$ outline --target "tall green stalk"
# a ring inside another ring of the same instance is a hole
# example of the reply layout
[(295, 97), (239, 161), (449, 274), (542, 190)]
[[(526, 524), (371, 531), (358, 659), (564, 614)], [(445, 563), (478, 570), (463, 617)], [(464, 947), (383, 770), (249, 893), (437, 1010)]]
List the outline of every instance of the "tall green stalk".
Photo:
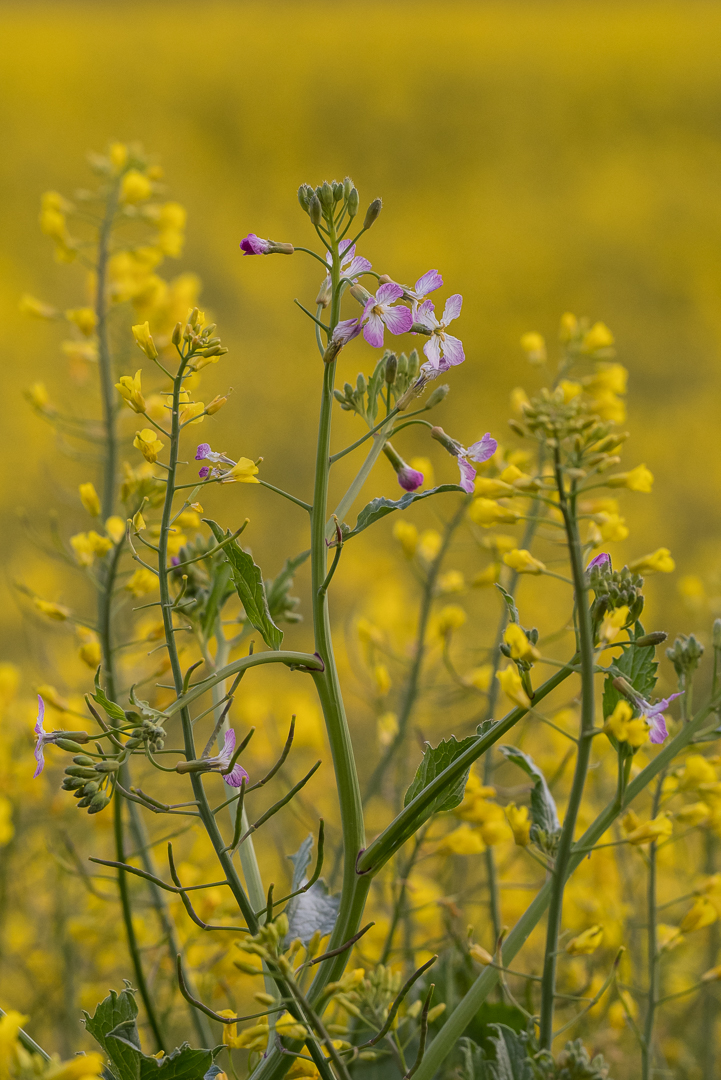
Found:
[(594, 723), (594, 653), (593, 636), (576, 510), (575, 486), (572, 481), (571, 492), (567, 495), (559, 451), (555, 450), (555, 475), (561, 513), (563, 517), (570, 559), (577, 616), (582, 688), (581, 719), (575, 770), (570, 794), (553, 868), (543, 972), (541, 987), (540, 1047), (551, 1050), (552, 1041), (558, 943), (561, 926), (564, 891), (569, 870), (575, 828), (584, 790), (591, 752)]
[[(656, 1008), (659, 997), (659, 965), (660, 959), (658, 947), (657, 912), (657, 844), (654, 839), (650, 845), (648, 859), (647, 894), (647, 954), (648, 980), (647, 1003), (642, 1046), (642, 1080), (650, 1080), (653, 1055), (653, 1037)], [(662, 773), (657, 783), (653, 801), (652, 818), (657, 816), (660, 803), (663, 775)]]

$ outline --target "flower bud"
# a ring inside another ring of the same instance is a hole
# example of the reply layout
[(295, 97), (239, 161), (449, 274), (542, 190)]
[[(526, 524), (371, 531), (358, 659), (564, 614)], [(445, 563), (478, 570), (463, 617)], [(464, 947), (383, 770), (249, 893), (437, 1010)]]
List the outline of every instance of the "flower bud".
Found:
[(81, 751), (73, 757), (73, 762), (77, 765), (89, 767), (93, 768), (96, 762), (88, 755)]
[(324, 308), (326, 308), (330, 302), (332, 291), (332, 283), (328, 275), (321, 285), (316, 300), (316, 304)]
[(88, 814), (94, 814), (99, 812), (109, 805), (111, 798), (101, 791), (99, 791), (94, 795), (88, 810)]
[(308, 212), (313, 190), (308, 184), (301, 184), (298, 190), (298, 200), (301, 207), (306, 213)]
[(334, 194), (333, 189), (327, 181), (324, 181), (323, 184), (316, 188), (316, 194), (319, 199), (323, 209), (327, 211), (332, 211), (334, 204)]
[(347, 206), (349, 215), (352, 219), (357, 215), (359, 207), (359, 195), (356, 188), (353, 186), (347, 198)]
[(65, 771), (66, 775), (72, 778), (81, 778), (85, 780), (92, 780), (97, 778), (97, 772), (95, 768), (89, 768), (85, 766), (77, 765), (71, 765), (66, 767)]
[(95, 768), (96, 772), (101, 773), (109, 773), (118, 771), (120, 765), (118, 761), (110, 759), (96, 763)]
[(447, 383), (436, 388), (429, 397), (426, 403), (426, 408), (431, 409), (442, 402), (449, 393), (450, 387)]
[(666, 632), (660, 631), (652, 632), (642, 637), (635, 640), (632, 644), (639, 647), (657, 646), (663, 643), (668, 636)]
[(385, 375), (385, 382), (391, 387), (395, 382), (397, 371), (398, 362), (397, 357), (393, 352), (386, 358)]
[(228, 398), (227, 396), (217, 395), (206, 407), (206, 412), (208, 415), (212, 415), (218, 411), (227, 403)]
[(350, 293), (360, 304), (365, 305), (372, 295), (360, 284), (356, 283), (350, 289)]
[(332, 185), (334, 200), (337, 204), (344, 196), (344, 188), (343, 184), (334, 181)]
[(132, 331), (137, 344), (149, 359), (153, 360), (158, 357), (158, 352), (149, 330), (149, 324), (147, 320), (145, 323), (134, 325)]
[(171, 339), (173, 345), (178, 346), (180, 345), (182, 338), (182, 326), (181, 322), (177, 322), (173, 330)]
[(316, 193), (314, 192), (310, 200), (308, 210), (311, 222), (316, 226), (320, 225), (322, 218), (322, 209), (320, 201)]
[(377, 219), (382, 209), (382, 201), (379, 197), (371, 202), (366, 213), (363, 224), (363, 229), (368, 230), (374, 223)]
[[(86, 733), (74, 732), (67, 732), (66, 736), (72, 736), (72, 738), (66, 737), (56, 738), (55, 743), (56, 745), (67, 752), (74, 753), (82, 752), (81, 742), (88, 742), (90, 737)], [(85, 736), (82, 739), (78, 736)]]

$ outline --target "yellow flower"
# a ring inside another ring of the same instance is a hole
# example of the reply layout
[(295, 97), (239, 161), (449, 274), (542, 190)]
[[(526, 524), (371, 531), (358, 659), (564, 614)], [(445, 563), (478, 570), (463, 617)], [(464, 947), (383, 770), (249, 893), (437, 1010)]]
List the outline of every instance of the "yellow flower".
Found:
[(632, 845), (636, 846), (650, 842), (654, 840), (663, 840), (671, 836), (673, 829), (672, 823), (666, 812), (663, 812), (656, 817), (640, 825), (631, 832), (628, 836), (628, 840)]
[(582, 932), (581, 934), (573, 938), (566, 946), (566, 952), (573, 956), (584, 955), (589, 955), (596, 951), (602, 941), (604, 934), (603, 926), (595, 925)]
[(621, 395), (625, 394), (627, 390), (628, 371), (621, 363), (605, 363), (599, 365), (588, 383), (589, 389), (596, 395), (602, 394)]
[(465, 592), (465, 581), (462, 572), (454, 570), (449, 570), (438, 576), (438, 591), (443, 594), (460, 593)]
[(544, 564), (531, 555), (529, 551), (525, 549), (514, 549), (503, 556), (503, 562), (510, 567), (519, 573), (525, 573), (540, 574), (546, 569)]
[(128, 154), (127, 146), (124, 143), (117, 142), (110, 144), (109, 151), (109, 160), (116, 170), (122, 169), (127, 162)]
[(657, 938), (660, 950), (669, 951), (679, 945), (684, 940), (680, 932), (680, 928), (669, 924), (659, 923), (657, 926)]
[(487, 499), (494, 500), (500, 497), (511, 496), (515, 494), (511, 484), (499, 478), (477, 477), (475, 482), (474, 489), (476, 496), (483, 497)]
[(15, 1075), (16, 1052), (18, 1044), (18, 1033), (28, 1017), (14, 1010), (9, 1010), (0, 1020), (0, 1080), (6, 1080), (10, 1077)]
[(436, 558), (440, 550), (442, 543), (442, 537), (436, 530), (430, 529), (425, 531), (419, 536), (418, 549), (418, 554), (421, 559), (426, 562), (431, 562)]
[(681, 790), (695, 789), (705, 784), (711, 784), (716, 782), (716, 771), (712, 764), (701, 754), (691, 754), (685, 759), (683, 768), (679, 774), (679, 786)]
[(485, 587), (494, 584), (498, 579), (500, 568), (500, 564), (496, 563), (492, 563), (483, 570), (478, 572), (473, 578), (471, 582), (473, 587)]
[(136, 432), (136, 436), (133, 441), (133, 445), (140, 450), (144, 457), (148, 462), (153, 463), (157, 460), (157, 456), (163, 450), (163, 444), (161, 440), (157, 438), (154, 430), (146, 428)]
[(99, 498), (92, 482), (87, 482), (79, 485), (79, 492), (81, 501), (84, 507), (91, 516), (95, 517), (99, 516), (101, 507)]
[(381, 663), (377, 663), (374, 667), (372, 672), (377, 691), (380, 696), (385, 696), (389, 691), (392, 685), (390, 676), (387, 667)]
[(48, 319), (56, 318), (59, 313), (55, 308), (34, 297), (26, 293), (21, 296), (19, 303), (19, 309), (22, 314), (37, 318)]
[(565, 343), (571, 340), (578, 333), (578, 321), (575, 315), (569, 312), (567, 312), (562, 315), (560, 322), (559, 333), (560, 340)]
[(651, 493), (654, 479), (653, 475), (644, 463), (627, 472), (611, 475), (604, 481), (607, 486), (612, 487), (624, 487), (634, 492)]
[(207, 405), (205, 410), (207, 415), (213, 415), (219, 411), (228, 401), (228, 397), (223, 395), (216, 395)]
[(137, 345), (151, 361), (158, 357), (158, 352), (149, 329), (149, 322), (147, 321), (141, 324), (132, 325), (132, 331)]
[(602, 322), (596, 322), (584, 335), (581, 345), (582, 352), (591, 353), (601, 349), (608, 349), (614, 345), (614, 339), (613, 335), (606, 325)]
[(467, 615), (463, 608), (458, 605), (453, 604), (444, 606), (437, 615), (436, 626), (437, 632), (439, 636), (444, 637), (463, 626), (467, 620)]
[(70, 609), (62, 605), (43, 600), (38, 597), (34, 597), (33, 602), (38, 611), (50, 618), (59, 621), (65, 621), (71, 614)]
[(500, 807), (497, 807), (499, 813), (490, 820), (481, 825), (480, 830), (482, 838), (486, 845), (490, 847), (498, 843), (508, 839), (508, 824)]
[(521, 347), (526, 354), (528, 361), (533, 364), (541, 364), (545, 362), (547, 355), (545, 341), (541, 334), (535, 332), (527, 332), (522, 335), (520, 341)]
[(705, 982), (717, 981), (721, 979), (721, 965), (708, 969), (701, 977), (701, 982), (707, 983)]
[[(181, 426), (187, 424), (198, 424), (204, 422), (205, 404), (202, 402), (193, 402), (185, 406), (180, 413), (180, 422)], [(244, 461), (249, 459), (240, 459)]]
[(257, 483), (261, 482), (255, 477), (259, 470), (257, 465), (250, 459), (246, 457), (241, 457), (238, 461), (236, 465), (231, 468), (224, 478), (224, 482)]
[(711, 814), (711, 808), (705, 803), (700, 801), (695, 803), (683, 806), (676, 814), (677, 818), (684, 824), (688, 826), (694, 827), (708, 820)]
[(145, 400), (141, 391), (141, 377), (142, 369), (138, 369), (134, 377), (124, 376), (120, 377), (120, 381), (115, 385), (128, 406), (137, 413), (144, 413), (146, 410)]
[(540, 653), (528, 639), (520, 626), (516, 623), (510, 623), (505, 630), (504, 637), (505, 643), (509, 646), (511, 658), (515, 660), (523, 660), (530, 661), (540, 658)]
[(79, 650), (79, 658), (92, 669), (96, 670), (102, 659), (102, 652), (100, 644), (96, 634), (88, 628), (84, 627), (78, 627), (77, 631), (81, 644)]
[(126, 529), (126, 521), (119, 516), (115, 515), (108, 518), (105, 522), (105, 530), (115, 545), (119, 544), (125, 535)]
[(146, 528), (146, 524), (142, 514), (139, 509), (135, 514), (132, 519), (132, 525), (135, 531), (138, 532), (142, 531)]
[(715, 907), (709, 900), (704, 897), (699, 897), (682, 919), (679, 927), (682, 933), (688, 933), (708, 926), (714, 923), (718, 919), (718, 914)]
[(48, 405), (49, 397), (47, 389), (44, 383), (40, 382), (35, 382), (24, 391), (24, 395), (34, 409), (41, 411)]
[(482, 853), (486, 847), (479, 831), (471, 828), (469, 824), (463, 823), (443, 838), (437, 849), (438, 854), (474, 855)]
[(412, 559), (416, 552), (419, 540), (419, 535), (416, 526), (409, 522), (402, 519), (396, 521), (393, 527), (393, 537), (400, 543), (404, 556), (409, 559)]
[(513, 509), (502, 506), (497, 502), (487, 498), (481, 497), (473, 500), (468, 511), (469, 518), (476, 524), (486, 527), (502, 522), (509, 523), (515, 523), (519, 517), (519, 513)]
[(523, 687), (521, 679), (515, 666), (510, 666), (496, 673), (503, 691), (509, 699), (522, 708), (526, 708), (530, 707), (530, 701)]
[(580, 382), (572, 380), (563, 379), (558, 384), (563, 394), (564, 403), (568, 403), (578, 396), (582, 391), (582, 386)]
[(74, 324), (81, 332), (84, 336), (89, 337), (93, 334), (97, 323), (97, 317), (93, 308), (89, 307), (84, 307), (75, 309), (69, 309), (65, 311), (65, 315), (66, 319)]
[(523, 847), (527, 846), (530, 841), (530, 830), (531, 824), (529, 810), (527, 806), (518, 806), (512, 802), (505, 807), (505, 812), (508, 823), (512, 831), (516, 845)]
[(140, 597), (152, 591), (158, 587), (158, 577), (147, 568), (142, 567), (137, 569), (125, 585), (125, 588), (135, 596)]
[(609, 643), (615, 640), (618, 635), (619, 630), (625, 626), (628, 622), (629, 616), (629, 608), (626, 604), (605, 614), (599, 630), (599, 638), (601, 642)]
[(130, 169), (123, 177), (121, 184), (120, 198), (123, 203), (136, 204), (147, 200), (152, 195), (152, 185), (148, 177), (136, 169)]
[(629, 810), (621, 820), (622, 827), (627, 835), (631, 833), (638, 828), (641, 822), (635, 811)]
[(620, 542), (627, 538), (630, 533), (623, 517), (615, 513), (598, 515), (601, 520), (600, 530), (602, 539), (611, 542)]
[(478, 963), (484, 966), (491, 964), (494, 962), (492, 955), (485, 949), (477, 943), (472, 943), (469, 949), (469, 955)]
[(381, 747), (385, 748), (391, 745), (398, 733), (399, 728), (397, 715), (393, 712), (387, 712), (378, 717), (376, 728), (378, 742)]
[(675, 569), (675, 562), (672, 557), (668, 548), (661, 547), (654, 552), (639, 559), (630, 564), (630, 570), (646, 575), (650, 573), (672, 573)]
[(485, 664), (471, 670), (465, 678), (466, 683), (473, 686), (480, 691), (485, 692), (489, 689), (493, 671), (492, 665)]
[(280, 1036), (292, 1039), (304, 1040), (308, 1035), (308, 1031), (304, 1025), (298, 1022), (289, 1014), (285, 1013), (276, 1022), (276, 1030)]

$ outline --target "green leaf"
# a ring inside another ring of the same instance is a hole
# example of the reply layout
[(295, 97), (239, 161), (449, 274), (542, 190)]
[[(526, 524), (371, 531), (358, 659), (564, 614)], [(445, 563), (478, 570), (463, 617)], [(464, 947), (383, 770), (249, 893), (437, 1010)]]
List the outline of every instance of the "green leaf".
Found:
[[(223, 547), (226, 559), (230, 565), (233, 582), (249, 621), (261, 634), (266, 644), (273, 650), (279, 649), (284, 635), (273, 621), (269, 610), (267, 597), (260, 568), (254, 562), (251, 555), (240, 547), (235, 540)], [(224, 532), (217, 523), (209, 519), (202, 519), (211, 529), (218, 544), (230, 535), (230, 531)]]
[(296, 571), (307, 559), (310, 554), (310, 548), (294, 558), (289, 558), (285, 563), (279, 574), (273, 579), (265, 582), (269, 612), (272, 619), (277, 623), (283, 621), (291, 623), (296, 623), (302, 621), (302, 616), (295, 610), (300, 602), (299, 598), (291, 597), (289, 593)]
[[(434, 748), (427, 743), (423, 758), (418, 768), (414, 779), (404, 795), (404, 807), (408, 805), (415, 796), (472, 744), (476, 742), (478, 736), (470, 736), (458, 742), (452, 734), (448, 740), (443, 740)], [(452, 810), (462, 802), (470, 768), (470, 764), (468, 769), (456, 780), (452, 787), (439, 793), (430, 805), (425, 808), (422, 821), (436, 813)]]
[(555, 802), (543, 774), (530, 756), (515, 747), (509, 746), (499, 746), (499, 750), (504, 756), (522, 769), (534, 782), (534, 786), (531, 792), (531, 817), (533, 824), (539, 827), (547, 836), (552, 836), (560, 830), (560, 825)]
[(495, 583), (497, 588), (501, 593), (504, 599), (508, 609), (508, 615), (512, 623), (520, 624), (519, 613), (516, 605), (513, 596), (504, 589), (499, 583)]
[(100, 685), (99, 678), (100, 667), (98, 668), (95, 678), (95, 693), (93, 698), (103, 709), (109, 719), (125, 723), (127, 718), (124, 711), (119, 705), (108, 698)]
[(380, 497), (374, 499), (363, 508), (359, 513), (355, 527), (344, 534), (345, 540), (357, 535), (368, 527), (385, 516), (397, 510), (405, 510), (414, 503), (418, 501), (440, 493), (453, 491), (463, 493), (463, 489), (459, 485), (445, 484), (423, 492), (409, 492), (401, 498), (395, 501)]
[(533, 1080), (534, 1072), (532, 1063), (528, 1057), (526, 1043), (522, 1036), (504, 1024), (491, 1025), (498, 1034), (489, 1036), (489, 1041), (493, 1044), (495, 1056), (495, 1072), (493, 1076), (494, 1080)]
[[(658, 663), (655, 659), (655, 650), (653, 646), (636, 647), (632, 645), (624, 648), (620, 656), (610, 665), (604, 685), (603, 702), (603, 715), (606, 720), (613, 712), (618, 701), (625, 697), (613, 685), (613, 679), (622, 675), (644, 699), (649, 700), (656, 686)], [(644, 632), (640, 624), (637, 623), (635, 637), (642, 637)]]

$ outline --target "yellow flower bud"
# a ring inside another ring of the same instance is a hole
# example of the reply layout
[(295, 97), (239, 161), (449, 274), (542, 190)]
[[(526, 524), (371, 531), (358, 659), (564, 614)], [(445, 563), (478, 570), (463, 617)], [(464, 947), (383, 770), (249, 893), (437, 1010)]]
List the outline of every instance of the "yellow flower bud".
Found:
[(132, 325), (132, 331), (137, 345), (151, 361), (158, 357), (158, 352), (149, 329), (149, 322), (147, 321), (141, 324)]
[(409, 559), (412, 559), (416, 552), (419, 540), (419, 535), (416, 526), (411, 523), (402, 519), (396, 521), (393, 527), (393, 537), (400, 543), (404, 556)]
[(490, 499), (482, 497), (473, 500), (468, 511), (469, 518), (476, 524), (486, 527), (502, 522), (515, 523), (518, 519), (519, 513), (511, 508), (505, 507)]
[(469, 824), (463, 823), (443, 838), (437, 849), (437, 853), (443, 855), (453, 854), (460, 855), (476, 855), (485, 851), (486, 847), (479, 831), (471, 828)]
[(699, 897), (682, 919), (679, 927), (682, 933), (687, 933), (704, 928), (714, 923), (718, 919), (718, 914), (716, 908), (709, 900), (704, 897)]
[(84, 336), (89, 337), (94, 333), (97, 321), (97, 317), (93, 308), (89, 307), (82, 307), (84, 308), (70, 309), (66, 310), (65, 315), (66, 319), (74, 324), (81, 332)]
[(78, 627), (78, 635), (82, 641), (79, 650), (79, 657), (87, 666), (93, 670), (97, 669), (102, 660), (102, 650), (96, 634), (87, 628), (82, 627)]
[(145, 400), (141, 391), (141, 377), (142, 369), (139, 369), (133, 377), (123, 375), (115, 386), (129, 407), (137, 413), (145, 413), (146, 409)]
[(574, 314), (567, 312), (562, 315), (560, 322), (559, 336), (561, 341), (566, 343), (572, 339), (578, 333), (578, 320)]
[(528, 332), (523, 334), (520, 340), (521, 347), (526, 354), (527, 358), (530, 363), (539, 365), (545, 362), (547, 356), (546, 349), (545, 340), (539, 333), (533, 332)]
[(47, 319), (53, 319), (57, 317), (59, 313), (55, 308), (34, 297), (26, 293), (21, 296), (19, 303), (19, 309), (21, 314), (36, 318)]
[(512, 496), (516, 494), (511, 484), (499, 478), (477, 477), (475, 482), (474, 489), (475, 494), (491, 500), (506, 496)]
[(461, 593), (465, 591), (465, 580), (462, 572), (454, 570), (449, 570), (439, 576), (437, 580), (438, 589), (441, 594)]
[(628, 840), (632, 845), (636, 846), (656, 840), (663, 840), (671, 836), (673, 829), (672, 823), (666, 812), (663, 812), (656, 817), (640, 825), (628, 835)]
[(571, 380), (563, 379), (558, 384), (563, 394), (564, 402), (567, 404), (579, 395), (582, 391), (582, 387), (579, 382)]
[(126, 523), (124, 519), (119, 516), (115, 515), (108, 518), (105, 523), (105, 528), (106, 532), (115, 545), (119, 544), (125, 536), (126, 530)]
[(544, 564), (531, 555), (529, 551), (525, 549), (515, 549), (503, 556), (503, 562), (514, 570), (519, 573), (525, 573), (540, 574), (546, 569)]
[(600, 530), (602, 539), (611, 542), (620, 542), (627, 538), (629, 534), (628, 528), (625, 524), (624, 518), (615, 513), (606, 513), (598, 515), (601, 520)]
[(507, 805), (505, 809), (506, 818), (513, 833), (515, 843), (519, 846), (524, 847), (528, 845), (530, 841), (530, 828), (531, 824), (529, 810), (527, 806), (518, 806), (512, 802)]
[(140, 532), (146, 528), (146, 524), (142, 514), (139, 509), (132, 519), (132, 526), (136, 532)]
[(695, 803), (685, 805), (677, 812), (676, 817), (686, 826), (694, 827), (708, 820), (711, 814), (711, 808), (705, 803), (701, 801)]
[(493, 672), (492, 664), (485, 664), (471, 670), (465, 678), (465, 682), (480, 691), (487, 692), (489, 688)]
[(47, 389), (44, 383), (40, 382), (35, 382), (23, 392), (25, 396), (35, 410), (42, 411), (48, 405), (49, 397)]
[(224, 482), (257, 483), (261, 482), (255, 477), (259, 470), (257, 465), (250, 459), (242, 456), (238, 461), (236, 465), (231, 468), (224, 478)]
[(133, 444), (143, 455), (148, 462), (153, 463), (157, 460), (157, 456), (163, 450), (163, 444), (161, 440), (156, 437), (156, 432), (152, 429), (147, 428), (137, 432)]
[(566, 952), (572, 956), (583, 955), (589, 955), (596, 951), (602, 941), (604, 934), (603, 926), (595, 925), (584, 931), (579, 935), (567, 943), (566, 948)]
[(437, 632), (439, 636), (444, 637), (463, 626), (467, 620), (467, 615), (463, 608), (454, 604), (443, 607), (437, 616), (436, 625)]
[(474, 576), (471, 582), (472, 586), (478, 588), (486, 587), (494, 584), (498, 579), (500, 571), (500, 564), (494, 562)]
[(521, 660), (530, 661), (539, 659), (540, 655), (539, 651), (535, 648), (528, 639), (520, 626), (516, 623), (510, 623), (505, 630), (504, 637), (505, 643), (509, 646), (511, 658), (515, 660)]
[(596, 322), (584, 335), (582, 341), (581, 348), (584, 353), (591, 353), (601, 349), (606, 349), (611, 348), (614, 344), (614, 339), (613, 335), (606, 325), (602, 322)]
[(612, 475), (606, 478), (604, 482), (608, 487), (624, 487), (634, 492), (651, 493), (654, 479), (653, 475), (645, 465), (644, 463), (627, 472)]
[(639, 559), (631, 563), (629, 568), (633, 571), (646, 575), (652, 573), (672, 573), (675, 569), (675, 562), (670, 553), (668, 548), (663, 547), (658, 549), (654, 552)]
[(33, 597), (33, 602), (36, 609), (46, 616), (57, 621), (63, 621), (67, 619), (71, 613), (70, 609), (62, 605), (52, 602), (43, 600), (38, 597)]
[(121, 183), (120, 198), (123, 203), (136, 204), (147, 200), (152, 195), (152, 186), (151, 182), (147, 176), (136, 169), (130, 169), (123, 177)]
[(503, 691), (509, 699), (522, 708), (530, 708), (530, 701), (523, 687), (521, 679), (515, 666), (510, 666), (496, 673), (497, 677)]
[(418, 549), (418, 555), (423, 561), (428, 563), (434, 560), (437, 556), (440, 550), (442, 543), (442, 538), (436, 530), (430, 529), (425, 531), (419, 536)]
[(478, 963), (484, 966), (491, 965), (494, 961), (493, 956), (479, 944), (473, 943), (469, 949), (469, 955)]
[(442, 1015), (446, 1008), (446, 1003), (442, 1002), (428, 1010), (427, 1019), (428, 1023), (432, 1023)]
[(228, 397), (219, 395), (211, 400), (206, 407), (206, 413), (209, 415), (213, 415), (219, 411), (228, 401)]
[(383, 663), (379, 663), (374, 666), (372, 674), (379, 696), (385, 696), (390, 690), (392, 683), (387, 667)]
[(140, 597), (152, 591), (158, 587), (158, 577), (151, 571), (144, 567), (140, 567), (134, 573), (125, 585), (126, 590), (130, 592), (136, 597)]
[(619, 630), (627, 624), (629, 619), (629, 607), (624, 605), (605, 614), (599, 630), (599, 638), (601, 642), (609, 643), (615, 640), (618, 635)]
[(601, 395), (605, 393), (613, 395), (624, 395), (627, 390), (628, 370), (620, 363), (606, 363), (598, 365), (594, 374), (587, 383), (589, 390), (595, 395)]
[(84, 507), (91, 516), (95, 517), (99, 516), (101, 508), (99, 498), (92, 482), (87, 482), (79, 485), (79, 492), (81, 501)]

